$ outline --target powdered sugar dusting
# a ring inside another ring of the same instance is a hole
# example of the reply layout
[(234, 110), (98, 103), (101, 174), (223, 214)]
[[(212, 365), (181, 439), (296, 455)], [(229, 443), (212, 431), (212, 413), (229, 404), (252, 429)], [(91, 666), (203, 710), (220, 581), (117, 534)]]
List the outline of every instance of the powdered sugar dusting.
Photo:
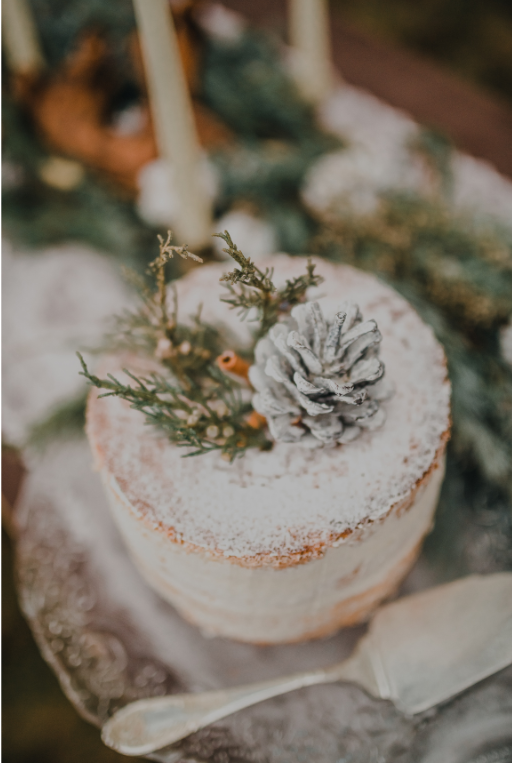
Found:
[[(449, 423), (449, 389), (443, 352), (433, 335), (405, 300), (379, 281), (348, 266), (335, 266), (319, 260), (316, 265), (326, 282), (312, 291), (309, 298), (319, 298), (324, 314), (332, 317), (340, 300), (349, 298), (357, 302), (366, 318), (375, 318), (383, 335), (380, 356), (386, 366), (386, 379), (395, 385), (395, 395), (384, 404), (388, 419), (380, 430), (369, 432), (350, 445), (312, 451), (300, 445), (280, 443), (267, 453), (251, 450), (234, 464), (227, 464), (217, 453), (182, 459), (183, 452), (144, 425), (144, 418), (116, 397), (98, 400), (93, 392), (88, 417), (88, 431), (101, 467), (111, 474), (140, 517), (166, 530), (178, 540), (235, 558), (299, 553), (307, 546), (324, 544), (367, 519), (375, 519), (387, 513), (396, 502), (405, 498), (431, 466)], [(233, 323), (228, 307), (220, 302), (217, 280), (226, 269), (225, 264), (198, 267), (179, 283), (180, 316), (192, 314), (202, 301), (204, 319)], [(268, 261), (274, 268), (277, 283), (304, 271), (304, 260), (278, 255)], [(111, 358), (104, 370), (117, 371)]]

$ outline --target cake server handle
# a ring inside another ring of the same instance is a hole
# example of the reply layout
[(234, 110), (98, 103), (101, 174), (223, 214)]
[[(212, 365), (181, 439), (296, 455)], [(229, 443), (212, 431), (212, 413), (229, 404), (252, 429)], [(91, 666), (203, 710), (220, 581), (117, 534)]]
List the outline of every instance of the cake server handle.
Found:
[(361, 652), (359, 648), (348, 660), (325, 669), (299, 673), (289, 676), (243, 686), (194, 694), (190, 693), (143, 699), (129, 704), (115, 713), (104, 725), (102, 731), (103, 742), (108, 746), (127, 756), (134, 756), (148, 754), (173, 743), (224, 717), (265, 700), (304, 687), (341, 680), (355, 681), (374, 693), (371, 681), (365, 680), (365, 670), (358, 656)]

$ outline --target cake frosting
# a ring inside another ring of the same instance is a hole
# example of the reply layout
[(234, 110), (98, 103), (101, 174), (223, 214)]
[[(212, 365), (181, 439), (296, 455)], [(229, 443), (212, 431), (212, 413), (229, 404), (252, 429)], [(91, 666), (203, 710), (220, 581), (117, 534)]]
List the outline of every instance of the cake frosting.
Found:
[[(276, 443), (269, 453), (253, 449), (230, 465), (217, 452), (183, 459), (183, 450), (170, 444), (161, 434), (145, 425), (143, 416), (116, 397), (98, 400), (93, 390), (88, 407), (88, 433), (117, 521), (138, 564), (149, 581), (192, 620), (214, 632), (248, 640), (280, 641), (328, 632), (337, 624), (357, 621), (401, 579), (417, 554), (422, 537), (429, 530), (442, 476), (445, 443), (448, 437), (450, 391), (444, 355), (432, 332), (403, 298), (373, 277), (351, 268), (317, 261), (317, 270), (326, 280), (307, 295), (318, 300), (326, 317), (333, 316), (340, 301), (347, 299), (357, 302), (363, 314), (376, 320), (382, 335), (380, 357), (386, 367), (385, 381), (395, 391), (384, 403), (386, 424), (346, 445), (312, 450), (299, 443)], [(231, 326), (238, 323), (226, 304), (219, 301), (221, 286), (217, 283), (226, 265), (209, 265), (196, 268), (177, 284), (180, 320), (195, 313), (202, 302), (204, 320)], [(258, 265), (272, 265), (276, 284), (304, 272), (304, 260), (280, 255)], [(127, 358), (111, 357), (103, 360), (103, 371), (121, 375)], [(250, 323), (237, 326), (239, 342), (247, 341)], [(353, 595), (360, 600), (343, 612), (338, 605)], [(272, 611), (273, 635), (265, 618)], [(216, 614), (215, 598), (225, 601)]]

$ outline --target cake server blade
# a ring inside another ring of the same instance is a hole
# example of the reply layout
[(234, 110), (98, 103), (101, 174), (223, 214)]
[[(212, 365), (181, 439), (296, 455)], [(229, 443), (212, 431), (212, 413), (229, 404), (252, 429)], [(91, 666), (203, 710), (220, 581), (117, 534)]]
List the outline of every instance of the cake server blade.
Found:
[(440, 703), (512, 663), (512, 572), (486, 576), (471, 576), (399, 600), (381, 608), (372, 620), (369, 630), (348, 660), (321, 670), (309, 671), (249, 685), (194, 694), (185, 694), (139, 700), (119, 710), (103, 727), (102, 737), (105, 744), (127, 755), (147, 754), (175, 742), (205, 726), (253, 704), (303, 687), (342, 680), (357, 683), (375, 697), (390, 700), (406, 714), (418, 713)]
[(380, 609), (372, 621), (369, 632), (360, 645), (360, 654), (370, 661), (380, 697), (392, 700), (396, 706), (406, 713), (415, 714), (446, 700), (495, 672), (512, 663), (512, 573), (501, 573), (487, 576), (472, 576), (401, 599)]

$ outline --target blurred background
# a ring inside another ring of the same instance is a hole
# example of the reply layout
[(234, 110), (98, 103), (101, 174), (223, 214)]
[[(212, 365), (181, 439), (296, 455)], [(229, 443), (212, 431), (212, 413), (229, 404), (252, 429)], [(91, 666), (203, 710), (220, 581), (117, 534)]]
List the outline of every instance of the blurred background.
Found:
[[(410, 113), (412, 117), (435, 129), (436, 151), (452, 144), (494, 164), (504, 174), (512, 178), (512, 4), (506, 0), (343, 0), (331, 0), (334, 59), (347, 81)], [(107, 166), (85, 175), (81, 162), (54, 165), (35, 125), (45, 123), (30, 83), (14, 82), (9, 66), (4, 64), (4, 228), (9, 239), (29, 247), (47, 246), (71, 239), (105, 250), (142, 269), (156, 232), (166, 227), (153, 219), (145, 223), (133, 212), (133, 191), (128, 177)], [(2, 535), (3, 681), (3, 752), (5, 763), (100, 763), (124, 759), (102, 746), (98, 731), (80, 718), (64, 696), (52, 672), (41, 657), (18, 606), (15, 589), (13, 547), (5, 528)], [(57, 71), (84, 32), (98, 23), (109, 27), (109, 56), (122, 64), (111, 69), (115, 112), (121, 113), (139, 86), (135, 63), (129, 76), (122, 67), (126, 57), (125, 41), (134, 25), (130, 2), (111, 0), (107, 10), (99, 0), (64, 2), (60, 0), (30, 0), (49, 70)], [(506, 491), (498, 480), (486, 491), (470, 524), (474, 538), (487, 538), (485, 550), (475, 542), (471, 551), (474, 566), (490, 554), (499, 570), (512, 564), (509, 515), (500, 510)], [(298, 252), (314, 233), (314, 221), (287, 201), (279, 201), (281, 213), (273, 228), (281, 247)], [(280, 37), (284, 36), (284, 5), (233, 0), (227, 4)], [(9, 530), (12, 508), (22, 476), (19, 459), (8, 437), (3, 448), (3, 510), (5, 527)], [(222, 146), (234, 131), (243, 129), (229, 117), (229, 107), (212, 109), (223, 121), (204, 116), (204, 141)], [(465, 325), (464, 331), (478, 342), (494, 343), (489, 326)], [(229, 212), (231, 202), (244, 183), (234, 175), (217, 215)], [(462, 491), (469, 495), (483, 490), (470, 462)], [(430, 553), (440, 554), (439, 534), (436, 542), (430, 541)], [(92, 230), (88, 220), (98, 212), (99, 224)], [(486, 530), (493, 522), (500, 527), (494, 535)], [(441, 517), (441, 529), (455, 520)], [(308, 146), (325, 138), (310, 136)], [(215, 108), (214, 95), (204, 101)], [(501, 315), (492, 329), (505, 322)], [(481, 562), (482, 571), (493, 569)]]
[(421, 0), (412, 4), (402, 0), (394, 0), (384, 3), (377, 0), (339, 0), (332, 4), (333, 12), (345, 21), (378, 40), (425, 57), (431, 63), (444, 69), (510, 103), (512, 98), (512, 9), (506, 0), (469, 0)]

